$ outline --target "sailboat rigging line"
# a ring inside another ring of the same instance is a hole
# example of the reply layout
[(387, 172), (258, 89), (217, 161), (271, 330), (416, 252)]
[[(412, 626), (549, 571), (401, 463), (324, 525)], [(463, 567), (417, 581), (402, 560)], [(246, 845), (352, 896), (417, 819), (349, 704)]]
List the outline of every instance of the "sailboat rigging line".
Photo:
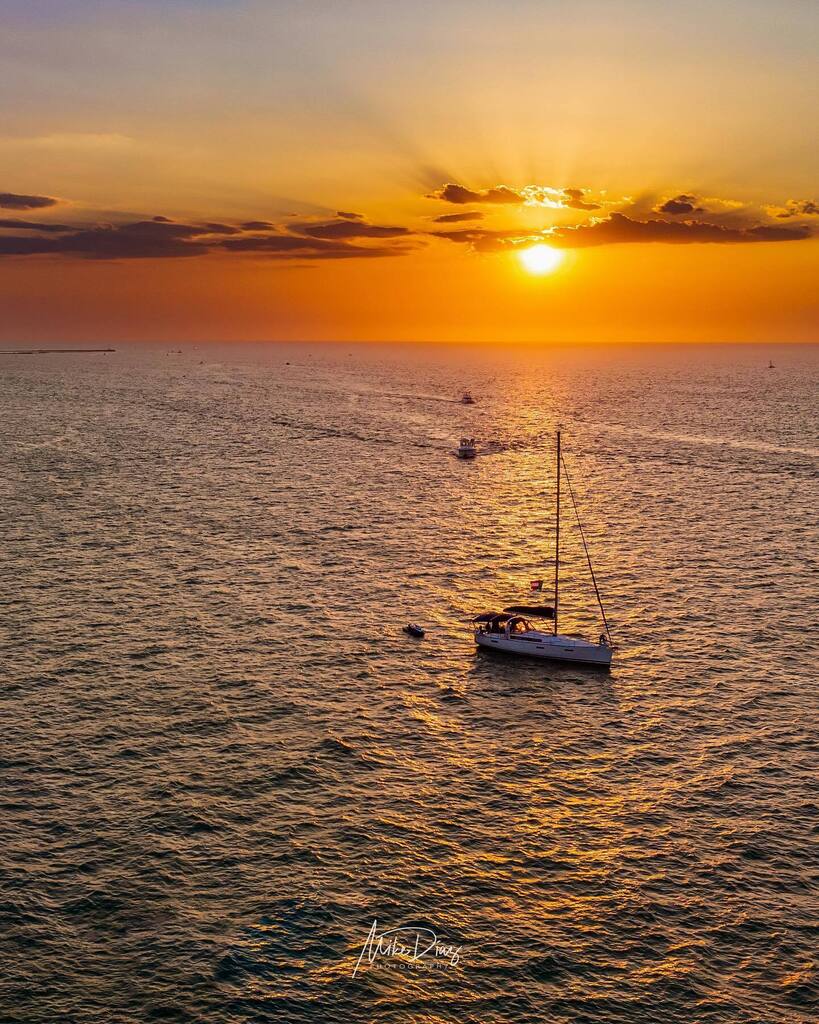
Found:
[(560, 462), (561, 462), (572, 502), (591, 577), (600, 609), (606, 634), (611, 644), (611, 634), (604, 609), (586, 540), (579, 514), (575, 497), (568, 472), (565, 462), (561, 457)]
[(554, 594), (554, 623), (553, 627), (554, 635), (558, 634), (558, 611), (560, 543), (560, 468), (562, 460), (561, 451), (561, 432), (558, 428), (556, 440), (556, 511), (555, 534), (555, 571)]

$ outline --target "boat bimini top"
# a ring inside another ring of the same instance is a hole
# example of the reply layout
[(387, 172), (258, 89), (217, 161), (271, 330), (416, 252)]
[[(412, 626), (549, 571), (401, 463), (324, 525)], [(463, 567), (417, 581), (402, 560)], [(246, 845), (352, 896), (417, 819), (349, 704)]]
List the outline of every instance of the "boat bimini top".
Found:
[(510, 616), (507, 614), (489, 611), (481, 614), (473, 618), (473, 623), (487, 623), (495, 621), (499, 623), (505, 622)]
[(487, 623), (493, 620), (499, 624), (516, 615), (520, 616), (527, 615), (537, 618), (550, 619), (554, 617), (554, 609), (550, 606), (541, 606), (516, 605), (506, 607), (503, 612), (487, 611), (476, 616), (471, 620), (475, 623)]
[(523, 605), (510, 606), (505, 608), (503, 612), (521, 615), (528, 615), (536, 618), (553, 619), (555, 615), (554, 607), (539, 605), (535, 606)]

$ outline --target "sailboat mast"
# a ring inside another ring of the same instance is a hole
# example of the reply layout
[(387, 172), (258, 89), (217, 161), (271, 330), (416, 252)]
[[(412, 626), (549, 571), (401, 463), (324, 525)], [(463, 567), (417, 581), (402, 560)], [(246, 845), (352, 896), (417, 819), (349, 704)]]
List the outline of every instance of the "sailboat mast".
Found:
[(555, 540), (555, 572), (554, 595), (554, 635), (558, 634), (558, 603), (559, 581), (559, 549), (560, 527), (560, 488), (561, 466), (561, 432), (558, 428), (557, 434), (556, 455), (556, 517)]

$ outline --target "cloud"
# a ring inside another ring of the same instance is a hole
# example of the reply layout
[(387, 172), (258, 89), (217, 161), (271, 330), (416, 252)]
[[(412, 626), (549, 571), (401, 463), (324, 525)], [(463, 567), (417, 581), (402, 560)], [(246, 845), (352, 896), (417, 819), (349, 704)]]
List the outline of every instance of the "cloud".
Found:
[(577, 248), (630, 243), (660, 243), (677, 244), (710, 243), (733, 244), (764, 242), (796, 241), (811, 237), (811, 231), (804, 226), (760, 225), (740, 228), (723, 226), (701, 222), (673, 222), (658, 220), (638, 221), (616, 212), (609, 217), (573, 227), (556, 228), (534, 233), (518, 230), (496, 231), (480, 228), (432, 232), (433, 237), (446, 239), (456, 243), (467, 244), (476, 252), (496, 252), (523, 248), (538, 243), (546, 244), (561, 248)]
[(494, 230), (475, 227), (449, 231), (438, 231), (430, 233), (432, 237), (445, 239), (459, 244), (469, 244), (474, 252), (496, 252), (504, 249), (520, 247), (544, 240), (539, 234), (535, 235), (519, 230)]
[(208, 230), (194, 226), (160, 223), (148, 221), (125, 225), (98, 227), (78, 230), (56, 237), (0, 236), (0, 256), (49, 255), (62, 255), (101, 260), (117, 259), (185, 257), (203, 254), (208, 248), (194, 239)]
[(405, 236), (411, 233), (407, 227), (399, 226), (384, 226), (367, 224), (360, 220), (339, 219), (322, 223), (299, 223), (290, 225), (290, 230), (295, 233), (306, 235), (312, 238), (329, 239), (379, 238), (389, 238)]
[(681, 193), (675, 197), (667, 199), (661, 204), (653, 209), (655, 213), (668, 214), (676, 216), (705, 212), (704, 207), (697, 205), (698, 201), (696, 196), (689, 194)]
[(791, 199), (786, 202), (785, 207), (768, 207), (769, 214), (779, 219), (786, 219), (794, 217), (807, 216), (819, 216), (819, 204), (814, 200), (795, 200)]
[(758, 225), (740, 232), (744, 237), (738, 241), (780, 241), (803, 240), (814, 236), (809, 228), (800, 226), (789, 228), (771, 225)]
[(0, 236), (0, 256), (55, 255), (67, 255), (99, 260), (116, 259), (184, 257), (198, 255), (208, 250), (198, 243), (173, 238), (157, 239), (134, 236), (111, 229), (92, 229), (57, 238), (39, 238), (16, 236)]
[(209, 225), (191, 225), (164, 220), (138, 221), (112, 227), (94, 230), (106, 230), (127, 236), (150, 238), (191, 238), (201, 235), (213, 233)]
[(542, 206), (557, 209), (574, 209), (584, 211), (593, 211), (601, 208), (601, 204), (587, 199), (589, 190), (580, 188), (556, 188), (540, 185), (527, 185), (519, 189), (514, 189), (502, 184), (482, 191), (473, 190), (459, 184), (447, 183), (426, 197), (437, 199), (458, 205), (464, 205), (473, 203)]
[[(342, 210), (331, 216), (292, 214), (280, 226), (266, 220), (248, 220), (237, 224), (218, 221), (183, 223), (161, 215), (140, 219), (125, 213), (114, 215), (119, 222), (70, 225), (12, 217), (0, 218), (0, 257), (48, 256), (97, 260), (160, 259), (211, 255), (256, 257), (291, 262), (351, 259), (373, 259), (405, 255), (424, 245), (424, 236), (446, 240), (483, 254), (544, 243), (564, 249), (642, 243), (690, 244), (699, 243), (731, 244), (801, 240), (816, 234), (806, 222), (789, 219), (819, 215), (819, 204), (811, 200), (789, 200), (784, 207), (768, 207), (768, 216), (751, 219), (749, 207), (737, 211), (728, 200), (702, 199), (685, 192), (660, 200), (655, 194), (611, 215), (586, 217), (578, 224), (543, 227), (518, 226), (495, 231), (481, 223), (486, 215), (483, 211), (466, 209), (430, 216), (435, 229), (422, 232), (404, 224), (371, 224), (363, 214)], [(501, 185), (478, 192), (450, 182), (436, 191), (435, 197), (458, 206), (470, 202), (568, 208), (590, 213), (610, 204), (605, 198), (593, 203), (587, 189), (529, 186), (516, 190)], [(20, 209), (57, 204), (55, 199), (6, 193)]]
[(233, 233), (239, 230), (225, 225), (192, 225), (173, 222), (164, 217), (118, 225), (108, 225), (79, 228), (26, 222), (28, 230), (37, 230), (43, 233), (62, 231), (59, 238), (0, 235), (0, 256), (58, 255), (100, 260), (146, 258), (171, 258), (201, 255), (209, 251), (209, 244), (200, 241), (201, 237), (213, 235), (218, 227), (220, 233)]
[(769, 225), (759, 225), (751, 227), (729, 227), (698, 221), (672, 222), (657, 220), (638, 221), (619, 213), (614, 213), (609, 218), (578, 226), (555, 229), (543, 239), (549, 243), (569, 248), (614, 244), (659, 242), (675, 244), (696, 243), (713, 243), (732, 244), (758, 242), (793, 241), (810, 237), (811, 233), (807, 228)]
[(50, 197), (34, 195), (28, 195), (9, 193), (0, 193), (0, 208), (25, 210), (30, 209), (37, 209), (51, 207), (58, 204), (58, 200)]
[(562, 201), (562, 206), (574, 209), (590, 211), (600, 209), (600, 204), (588, 201), (583, 198), (589, 190), (577, 188), (567, 188), (563, 190)]
[(240, 228), (220, 223), (211, 223), (213, 222), (204, 224), (204, 226), (209, 232), (215, 234), (234, 235), (240, 233)]
[[(199, 256), (210, 254), (254, 254), (271, 258), (301, 260), (368, 259), (406, 254), (414, 247), (391, 240), (404, 240), (413, 233), (407, 227), (368, 224), (360, 214), (348, 214), (327, 222), (295, 221), (282, 231), (269, 221), (251, 220), (238, 225), (209, 221), (200, 224), (180, 223), (162, 215), (116, 224), (68, 225), (11, 218), (0, 219), (0, 257), (51, 256), (99, 260), (158, 259)], [(368, 244), (374, 240), (381, 240), (382, 245)]]
[(280, 259), (328, 260), (366, 258), (374, 258), (403, 255), (409, 251), (406, 247), (390, 246), (357, 246), (345, 241), (336, 241), (314, 238), (306, 238), (293, 235), (263, 235), (223, 240), (220, 244), (223, 249), (233, 252), (254, 253)]
[(435, 223), (455, 223), (483, 219), (484, 215), (481, 211), (467, 211), (467, 212), (448, 214), (438, 216), (433, 219)]
[(67, 232), (77, 228), (66, 225), (48, 222), (39, 222), (29, 221), (13, 218), (0, 219), (0, 229), (32, 230), (48, 233), (54, 233)]
[(472, 203), (507, 204), (521, 204), (524, 200), (520, 193), (506, 186), (501, 185), (482, 191), (474, 191), (456, 183), (448, 183), (426, 197), (436, 199), (458, 205), (464, 205)]

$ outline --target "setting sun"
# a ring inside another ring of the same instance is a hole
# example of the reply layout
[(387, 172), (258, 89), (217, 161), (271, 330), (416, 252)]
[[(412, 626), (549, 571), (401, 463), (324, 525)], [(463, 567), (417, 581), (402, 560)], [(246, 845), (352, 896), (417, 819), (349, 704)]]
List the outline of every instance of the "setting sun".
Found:
[(531, 247), (518, 251), (517, 256), (522, 265), (529, 273), (539, 275), (550, 273), (557, 269), (563, 259), (563, 253), (545, 244), (538, 244)]

